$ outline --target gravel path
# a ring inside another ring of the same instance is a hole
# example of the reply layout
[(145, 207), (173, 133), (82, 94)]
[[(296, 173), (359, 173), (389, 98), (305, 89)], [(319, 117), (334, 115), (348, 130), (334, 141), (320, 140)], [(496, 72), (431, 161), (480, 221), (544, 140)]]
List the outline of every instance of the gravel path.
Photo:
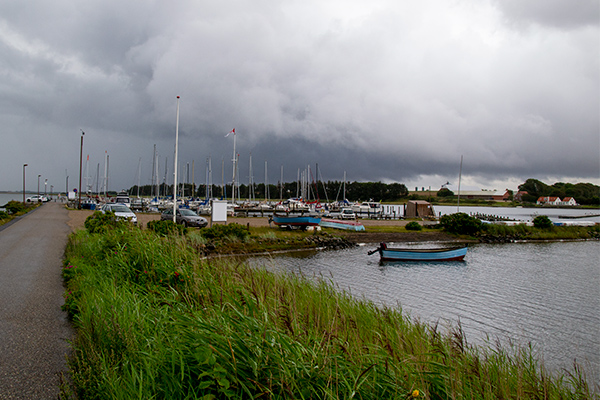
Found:
[(69, 230), (67, 225), (68, 213), (61, 203), (47, 203), (0, 231), (0, 399), (56, 399), (59, 393), (60, 375), (67, 372), (66, 357), (69, 351), (68, 341), (74, 336), (65, 312), (61, 311), (63, 288), (61, 274), (62, 260)]

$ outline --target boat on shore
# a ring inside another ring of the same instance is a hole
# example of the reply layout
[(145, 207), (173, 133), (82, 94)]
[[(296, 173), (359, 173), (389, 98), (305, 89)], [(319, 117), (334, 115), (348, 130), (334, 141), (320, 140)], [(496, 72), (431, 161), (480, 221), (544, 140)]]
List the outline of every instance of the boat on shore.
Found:
[(466, 255), (468, 247), (467, 246), (461, 247), (426, 249), (392, 248), (388, 248), (386, 243), (382, 242), (378, 248), (368, 253), (370, 255), (379, 252), (381, 261), (426, 261), (430, 262), (447, 261), (462, 261)]
[(321, 218), (319, 225), (322, 227), (327, 227), (337, 229), (357, 231), (364, 231), (365, 229), (364, 225), (360, 222), (354, 221), (339, 220), (326, 218)]
[(273, 213), (272, 222), (276, 225), (281, 227), (286, 226), (295, 229), (305, 229), (311, 227), (318, 226), (322, 218), (319, 216), (315, 216), (307, 214), (306, 215), (302, 214), (298, 215), (290, 214), (283, 214)]

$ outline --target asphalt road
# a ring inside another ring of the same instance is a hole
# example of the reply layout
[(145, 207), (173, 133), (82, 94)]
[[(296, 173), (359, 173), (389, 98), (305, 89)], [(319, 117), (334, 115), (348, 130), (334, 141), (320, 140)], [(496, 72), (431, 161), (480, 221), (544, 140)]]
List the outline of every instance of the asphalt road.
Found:
[(70, 229), (67, 224), (68, 212), (61, 203), (47, 203), (0, 231), (0, 399), (54, 399), (58, 397), (61, 373), (67, 376), (66, 357), (69, 351), (69, 341), (74, 334), (65, 314), (60, 308), (63, 303), (63, 290), (61, 274), (62, 258)]

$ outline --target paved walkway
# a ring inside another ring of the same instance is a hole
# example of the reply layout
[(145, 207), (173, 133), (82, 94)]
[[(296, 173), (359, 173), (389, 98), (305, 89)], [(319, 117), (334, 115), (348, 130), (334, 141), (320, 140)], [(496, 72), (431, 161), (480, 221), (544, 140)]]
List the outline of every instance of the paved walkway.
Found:
[(61, 203), (47, 203), (0, 231), (0, 399), (56, 399), (59, 393), (60, 375), (67, 372), (66, 359), (69, 349), (68, 341), (72, 338), (73, 332), (64, 312), (60, 308), (63, 303), (61, 269), (65, 246), (70, 229), (67, 225), (68, 212)]

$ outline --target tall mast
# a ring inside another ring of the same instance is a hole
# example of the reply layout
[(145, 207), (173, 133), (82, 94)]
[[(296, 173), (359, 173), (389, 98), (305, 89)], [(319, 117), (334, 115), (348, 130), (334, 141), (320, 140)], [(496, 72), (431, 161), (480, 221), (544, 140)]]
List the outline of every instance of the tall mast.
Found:
[(231, 131), (234, 135), (233, 156), (233, 167), (232, 188), (232, 204), (236, 205), (235, 204), (235, 194), (236, 190), (235, 189), (236, 181), (237, 163), (236, 142), (236, 135), (235, 128)]
[(458, 195), (457, 198), (457, 213), (460, 212), (460, 195), (461, 179), (462, 171), (463, 155), (461, 155), (461, 159), (459, 173)]
[(156, 195), (155, 191), (156, 187), (155, 185), (157, 180), (156, 173), (157, 169), (156, 162), (156, 144), (154, 144), (153, 161), (152, 171), (151, 190), (151, 197), (153, 193), (154, 194)]
[(265, 193), (266, 201), (268, 202), (270, 198), (270, 192), (268, 184), (267, 165), (267, 161), (265, 161)]
[(179, 102), (180, 96), (177, 96), (176, 122), (176, 139), (175, 143), (174, 164), (174, 184), (173, 189), (174, 187), (173, 194), (173, 223), (176, 223), (177, 199), (177, 182), (178, 160), (178, 141), (179, 119)]
[(280, 201), (284, 200), (283, 199), (283, 165), (281, 165), (280, 180)]

